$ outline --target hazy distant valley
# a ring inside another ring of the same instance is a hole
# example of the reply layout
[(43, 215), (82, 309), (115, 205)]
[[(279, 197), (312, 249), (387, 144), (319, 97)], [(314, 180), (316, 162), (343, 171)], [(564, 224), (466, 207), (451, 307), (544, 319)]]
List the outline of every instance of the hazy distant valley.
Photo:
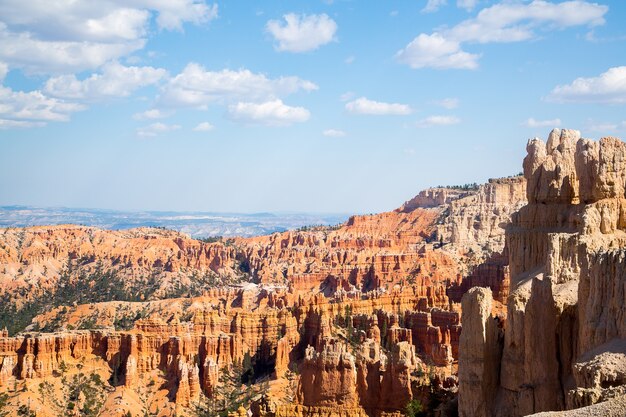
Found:
[(252, 213), (248, 214), (200, 212), (134, 211), (121, 211), (97, 209), (48, 208), (26, 206), (0, 206), (0, 227), (23, 227), (48, 225), (71, 224), (90, 226), (112, 230), (118, 230), (142, 227), (161, 227), (187, 234), (194, 238), (200, 238), (220, 236), (227, 237), (250, 237), (317, 225), (331, 226), (343, 222), (348, 218), (347, 214), (282, 213)]

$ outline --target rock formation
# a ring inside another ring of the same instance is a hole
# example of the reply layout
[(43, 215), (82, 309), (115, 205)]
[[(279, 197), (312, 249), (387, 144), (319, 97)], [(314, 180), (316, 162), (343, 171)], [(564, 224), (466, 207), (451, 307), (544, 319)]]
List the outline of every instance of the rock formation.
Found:
[[(626, 274), (623, 267), (626, 254), (626, 241), (624, 216), (626, 180), (626, 144), (614, 138), (604, 138), (597, 142), (580, 138), (579, 132), (568, 130), (553, 130), (546, 143), (538, 139), (529, 140), (524, 166), (528, 203), (514, 215), (506, 234), (511, 281), (497, 386), (471, 385), (472, 376), (491, 371), (480, 367), (480, 359), (463, 353), (464, 346), (473, 346), (476, 351), (493, 351), (499, 348), (499, 342), (490, 341), (480, 333), (462, 334), (459, 368), (460, 386), (459, 415), (492, 416), (519, 416), (542, 411), (572, 409), (593, 404), (626, 392), (623, 365), (626, 361)], [(487, 316), (482, 301), (467, 294), (463, 307), (463, 329), (483, 326), (492, 319)]]
[(461, 333), (459, 349), (460, 354), (459, 363), (459, 408), (461, 415), (474, 416), (483, 416), (488, 414), (497, 390), (500, 370), (501, 340), (501, 332), (498, 325), (497, 319), (491, 316), (491, 305), (493, 301), (491, 290), (484, 288), (476, 287), (471, 289), (464, 295), (462, 305), (464, 329)]
[[(490, 287), (500, 302), (507, 298), (509, 274), (502, 227), (525, 198), (524, 183), (514, 176), (476, 187), (438, 188), (425, 191), (395, 211), (372, 215), (351, 217), (345, 224), (206, 243), (172, 231), (146, 228), (123, 231), (110, 231), (71, 225), (0, 230), (0, 320), (10, 328), (0, 334), (0, 392), (19, 392), (11, 398), (11, 407), (28, 406), (40, 416), (60, 415), (89, 404), (98, 404), (109, 415), (185, 415), (192, 410), (230, 412), (233, 416), (248, 412), (239, 405), (251, 404), (257, 416), (298, 416), (329, 415), (361, 416), (399, 416), (411, 400), (428, 406), (434, 395), (452, 396), (456, 388), (455, 374), (461, 349), (461, 296), (473, 285)], [(80, 400), (58, 394), (70, 389), (79, 393)], [(93, 390), (81, 391), (85, 378), (95, 384)]]

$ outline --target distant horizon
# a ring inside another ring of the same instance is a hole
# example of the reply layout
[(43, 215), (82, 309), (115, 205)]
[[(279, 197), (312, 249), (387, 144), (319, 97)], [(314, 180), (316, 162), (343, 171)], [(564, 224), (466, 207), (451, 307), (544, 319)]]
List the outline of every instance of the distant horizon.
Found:
[(239, 215), (262, 215), (266, 214), (275, 215), (303, 214), (326, 215), (360, 215), (373, 214), (395, 210), (424, 190), (439, 188), (451, 188), (460, 187), (470, 184), (475, 184), (479, 185), (486, 184), (493, 179), (506, 178), (520, 175), (520, 173), (495, 177), (490, 177), (480, 182), (469, 182), (450, 184), (438, 184), (419, 189), (392, 208), (375, 212), (369, 211), (343, 212), (321, 211), (270, 210), (263, 210), (251, 212), (237, 211), (233, 211), (197, 210), (146, 209), (99, 207), (88, 207), (57, 205), (23, 204), (19, 203), (9, 204), (0, 203), (0, 208), (15, 208), (22, 207), (26, 208), (57, 209), (96, 211), (139, 213), (159, 213), (163, 214), (167, 213), (190, 214), (216, 214)]
[[(169, 213), (178, 214), (203, 214), (226, 215), (240, 215), (244, 216), (251, 215), (275, 215), (306, 214), (329, 215), (348, 215), (353, 213), (344, 212), (289, 211), (269, 211), (247, 212), (225, 211), (197, 210), (175, 210), (143, 209), (121, 209), (102, 207), (81, 207), (59, 206), (53, 206), (22, 204), (0, 204), (0, 209), (13, 208), (23, 208), (52, 209), (83, 210), (88, 211), (101, 211), (123, 213), (154, 213), (165, 214)], [(362, 213), (354, 213), (355, 214), (364, 214)]]
[(228, 213), (189, 211), (133, 211), (98, 209), (57, 207), (43, 207), (19, 205), (0, 206), (0, 228), (31, 227), (42, 227), (68, 225), (95, 227), (106, 230), (125, 230), (143, 227), (164, 228), (184, 233), (196, 238), (214, 237), (218, 236), (227, 237), (250, 237), (314, 226), (332, 226), (343, 223), (354, 214), (342, 213), (331, 214), (323, 213)]

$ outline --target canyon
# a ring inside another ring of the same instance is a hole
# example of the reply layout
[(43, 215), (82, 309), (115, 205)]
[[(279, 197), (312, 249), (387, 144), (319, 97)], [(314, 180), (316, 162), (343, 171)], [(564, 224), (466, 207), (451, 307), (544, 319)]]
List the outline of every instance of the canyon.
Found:
[(522, 176), (494, 179), (484, 184), (434, 188), (423, 191), (392, 212), (353, 216), (339, 226), (316, 226), (262, 236), (201, 241), (171, 230), (148, 228), (112, 231), (77, 225), (45, 226), (0, 229), (0, 327), (6, 327), (0, 336), (0, 415), (200, 416), (206, 415), (287, 417), (324, 416), (504, 416), (573, 409), (612, 400), (618, 409), (626, 388), (626, 315), (623, 264), (626, 239), (626, 145), (613, 137), (596, 142), (584, 139), (575, 131), (554, 130), (547, 141), (529, 140)]

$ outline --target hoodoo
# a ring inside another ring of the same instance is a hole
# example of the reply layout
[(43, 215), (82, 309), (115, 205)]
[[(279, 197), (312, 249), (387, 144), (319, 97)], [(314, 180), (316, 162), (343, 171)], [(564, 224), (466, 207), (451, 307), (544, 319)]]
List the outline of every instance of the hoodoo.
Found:
[[(527, 187), (528, 204), (514, 214), (505, 235), (510, 271), (510, 293), (507, 299), (507, 318), (502, 330), (498, 330), (497, 319), (489, 315), (490, 294), (473, 290), (463, 296), (463, 331), (461, 337), (459, 367), (459, 412), (461, 416), (521, 416), (543, 411), (573, 409), (605, 401), (624, 402), (616, 398), (626, 393), (626, 144), (615, 138), (608, 137), (595, 141), (581, 138), (579, 132), (570, 130), (552, 130), (546, 143), (539, 139), (529, 140), (523, 166)], [(623, 416), (624, 408), (607, 406), (606, 410), (621, 410)]]

